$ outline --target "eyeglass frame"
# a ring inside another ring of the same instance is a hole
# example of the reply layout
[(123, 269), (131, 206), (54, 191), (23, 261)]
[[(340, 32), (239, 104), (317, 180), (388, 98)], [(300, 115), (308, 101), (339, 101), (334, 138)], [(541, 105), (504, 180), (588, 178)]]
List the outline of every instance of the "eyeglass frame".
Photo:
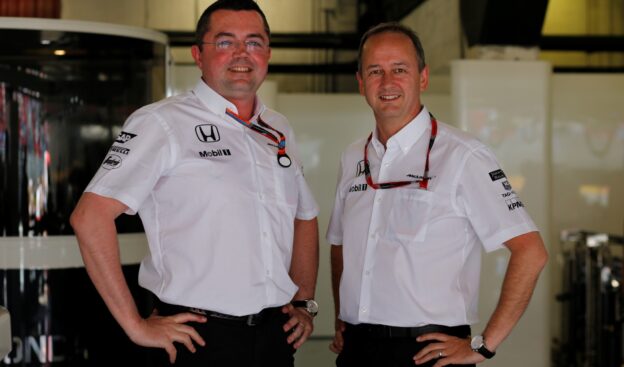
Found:
[[(265, 46), (263, 39), (261, 42), (256, 39), (250, 39), (242, 41), (235, 39), (230, 39), (229, 37), (225, 39), (219, 40), (214, 42), (204, 41), (200, 43), (201, 45), (206, 44), (210, 44), (215, 46), (215, 50), (219, 52), (230, 52), (239, 49), (241, 43), (245, 45), (246, 52), (251, 53), (257, 53), (266, 52), (270, 47), (268, 42)], [(255, 46), (260, 48), (256, 50), (250, 50), (250, 41), (262, 44), (258, 46)], [(233, 44), (225, 48), (221, 48), (217, 45), (224, 42), (230, 42)]]

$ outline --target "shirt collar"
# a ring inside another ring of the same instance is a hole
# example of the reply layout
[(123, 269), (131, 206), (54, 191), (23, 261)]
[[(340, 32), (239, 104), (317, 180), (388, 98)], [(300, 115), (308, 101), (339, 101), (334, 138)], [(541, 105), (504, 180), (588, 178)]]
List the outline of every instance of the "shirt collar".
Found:
[[(238, 114), (238, 111), (235, 105), (220, 95), (209, 86), (200, 78), (196, 85), (192, 90), (193, 94), (197, 96), (201, 103), (211, 111), (222, 118), (226, 119), (226, 109), (229, 109)], [(256, 94), (255, 103), (254, 114), (251, 119), (253, 121), (267, 108)]]
[[(400, 130), (386, 141), (386, 147), (398, 146), (404, 154), (407, 153), (429, 127), (431, 123), (430, 115), (429, 112), (424, 105), (419, 114)], [(385, 151), (383, 144), (379, 141), (377, 128), (374, 128), (373, 135), (372, 144), (379, 156), (382, 156)]]

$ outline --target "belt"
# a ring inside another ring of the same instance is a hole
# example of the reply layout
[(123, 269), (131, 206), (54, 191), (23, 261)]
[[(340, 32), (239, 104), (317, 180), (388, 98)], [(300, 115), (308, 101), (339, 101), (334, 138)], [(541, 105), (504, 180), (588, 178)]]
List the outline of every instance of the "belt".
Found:
[(264, 321), (274, 314), (281, 314), (281, 307), (265, 308), (258, 313), (240, 316), (225, 314), (214, 311), (206, 310), (198, 308), (177, 305), (167, 304), (157, 299), (156, 308), (161, 315), (169, 315), (184, 312), (189, 312), (206, 316), (205, 317), (231, 321), (249, 326), (256, 326)]
[(402, 338), (406, 337), (415, 338), (423, 334), (437, 332), (462, 338), (469, 337), (471, 333), (470, 325), (463, 325), (451, 327), (447, 326), (431, 324), (418, 327), (399, 327), (375, 324), (359, 324), (355, 325), (346, 323), (346, 330), (351, 330), (357, 334), (380, 338)]

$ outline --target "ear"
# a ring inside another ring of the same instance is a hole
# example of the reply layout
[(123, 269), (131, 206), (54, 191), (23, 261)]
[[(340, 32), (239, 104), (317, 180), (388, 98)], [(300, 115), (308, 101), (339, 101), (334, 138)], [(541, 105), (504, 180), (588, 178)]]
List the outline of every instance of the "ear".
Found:
[(429, 69), (427, 64), (420, 73), (420, 91), (423, 92), (427, 89), (429, 80)]
[(201, 53), (202, 51), (200, 50), (198, 45), (193, 45), (191, 48), (191, 53), (196, 65), (201, 69), (202, 68)]
[(359, 71), (357, 71), (356, 74), (356, 78), (358, 82), (359, 91), (360, 95), (365, 95), (364, 82), (361, 75)]

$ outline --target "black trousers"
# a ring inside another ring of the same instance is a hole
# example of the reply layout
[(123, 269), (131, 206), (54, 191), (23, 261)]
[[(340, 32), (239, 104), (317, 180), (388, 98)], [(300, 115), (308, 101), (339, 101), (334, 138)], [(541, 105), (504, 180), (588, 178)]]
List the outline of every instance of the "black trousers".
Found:
[[(182, 343), (176, 343), (177, 357), (174, 366), (191, 367), (228, 367), (232, 366), (251, 367), (293, 367), (295, 350), (286, 340), (289, 333), (284, 332), (283, 326), (289, 319), (288, 315), (282, 313), (280, 308), (263, 310), (263, 318), (256, 324), (251, 326), (239, 320), (231, 320), (208, 316), (208, 320), (204, 323), (187, 323), (194, 327), (206, 343), (205, 347), (195, 344), (197, 351), (192, 354)], [(160, 315), (165, 316), (189, 311), (185, 308), (161, 303), (157, 303), (156, 307)], [(167, 353), (162, 349), (155, 349), (152, 356), (153, 366), (171, 366)]]
[[(458, 327), (428, 326), (420, 334), (417, 329), (421, 328), (398, 328), (379, 325), (354, 325), (346, 324), (346, 328), (343, 333), (344, 343), (343, 349), (336, 359), (336, 367), (359, 367), (363, 366), (372, 367), (432, 367), (437, 361), (436, 358), (424, 364), (415, 365), (413, 357), (430, 342), (416, 342), (416, 336), (429, 332), (443, 332), (447, 334), (463, 338), (470, 336), (470, 327), (466, 325)], [(476, 366), (472, 364), (463, 366)]]

